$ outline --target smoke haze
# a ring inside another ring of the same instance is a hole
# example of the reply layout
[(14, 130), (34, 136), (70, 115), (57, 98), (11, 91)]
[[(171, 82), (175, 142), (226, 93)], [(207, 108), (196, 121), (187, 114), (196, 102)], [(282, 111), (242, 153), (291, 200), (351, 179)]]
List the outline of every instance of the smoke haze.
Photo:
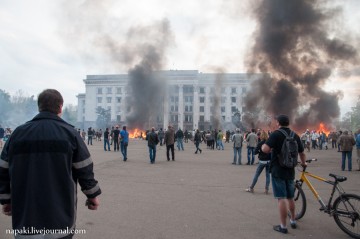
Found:
[(312, 126), (317, 127), (320, 122), (329, 124), (341, 114), (338, 102), (342, 95), (342, 92), (327, 92), (322, 88), (326, 82), (332, 75), (334, 69), (357, 64), (359, 59), (357, 49), (346, 39), (339, 39), (329, 21), (341, 13), (341, 8), (335, 6), (331, 7), (328, 1), (301, 0), (297, 1), (279, 0), (258, 0), (253, 12), (258, 22), (258, 27), (254, 35), (255, 42), (249, 54), (246, 62), (249, 72), (264, 72), (264, 77), (254, 83), (246, 98), (246, 107), (248, 111), (255, 111), (259, 105), (264, 106), (265, 113), (274, 116), (281, 113), (289, 115), (294, 124), (294, 128), (302, 129)]

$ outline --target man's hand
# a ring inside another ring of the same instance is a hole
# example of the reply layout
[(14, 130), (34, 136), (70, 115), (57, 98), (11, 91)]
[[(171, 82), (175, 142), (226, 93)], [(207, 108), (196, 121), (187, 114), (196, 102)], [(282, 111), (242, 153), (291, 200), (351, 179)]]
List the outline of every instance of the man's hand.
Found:
[(87, 199), (85, 204), (88, 208), (90, 210), (97, 210), (97, 209), (99, 205), (99, 201), (97, 197), (93, 198), (89, 198)]
[(9, 216), (13, 215), (12, 214), (11, 204), (5, 204), (2, 206), (2, 210), (5, 215)]

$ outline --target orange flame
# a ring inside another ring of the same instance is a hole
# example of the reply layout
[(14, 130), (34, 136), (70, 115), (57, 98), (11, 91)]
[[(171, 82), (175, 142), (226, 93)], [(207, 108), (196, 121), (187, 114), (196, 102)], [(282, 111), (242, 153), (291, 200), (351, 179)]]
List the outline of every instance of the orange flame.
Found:
[(318, 128), (317, 131), (318, 132), (323, 132), (327, 135), (329, 135), (329, 134), (331, 131), (326, 127), (324, 123), (320, 123)]
[(129, 133), (129, 138), (135, 139), (133, 138), (139, 138), (141, 135), (142, 131), (139, 129), (135, 128), (134, 130), (130, 130)]

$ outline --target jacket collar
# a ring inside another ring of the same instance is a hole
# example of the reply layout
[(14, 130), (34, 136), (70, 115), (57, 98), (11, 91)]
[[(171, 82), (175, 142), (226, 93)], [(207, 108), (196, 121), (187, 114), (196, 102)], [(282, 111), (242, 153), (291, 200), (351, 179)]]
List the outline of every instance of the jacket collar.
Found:
[(52, 113), (47, 111), (43, 111), (39, 113), (30, 121), (35, 121), (45, 119), (50, 119), (55, 120), (65, 123), (67, 123), (57, 115), (54, 113)]

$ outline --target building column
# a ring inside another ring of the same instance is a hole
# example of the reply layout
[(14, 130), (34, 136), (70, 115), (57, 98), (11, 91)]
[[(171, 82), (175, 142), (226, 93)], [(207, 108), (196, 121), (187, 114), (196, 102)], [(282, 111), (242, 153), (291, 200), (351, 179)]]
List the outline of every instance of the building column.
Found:
[(194, 86), (193, 103), (193, 129), (198, 129), (199, 127), (199, 94), (198, 90), (199, 90), (197, 85)]
[(230, 116), (232, 115), (231, 112), (231, 104), (232, 106), (231, 99), (231, 87), (226, 87), (225, 90), (226, 95), (225, 114), (225, 122), (231, 122), (232, 117)]
[(169, 103), (170, 101), (168, 91), (170, 90), (166, 90), (165, 92), (163, 104), (164, 104), (163, 106), (164, 112), (163, 129), (167, 129), (167, 127), (169, 124)]
[(205, 107), (204, 112), (204, 121), (206, 122), (210, 122), (210, 108), (212, 104), (211, 105), (210, 98), (210, 87), (205, 87), (205, 98), (204, 109)]
[(184, 124), (184, 104), (183, 89), (183, 85), (178, 85), (179, 89), (179, 96), (178, 113), (179, 113), (178, 118), (178, 127), (182, 129), (183, 131), (184, 127), (183, 128)]

